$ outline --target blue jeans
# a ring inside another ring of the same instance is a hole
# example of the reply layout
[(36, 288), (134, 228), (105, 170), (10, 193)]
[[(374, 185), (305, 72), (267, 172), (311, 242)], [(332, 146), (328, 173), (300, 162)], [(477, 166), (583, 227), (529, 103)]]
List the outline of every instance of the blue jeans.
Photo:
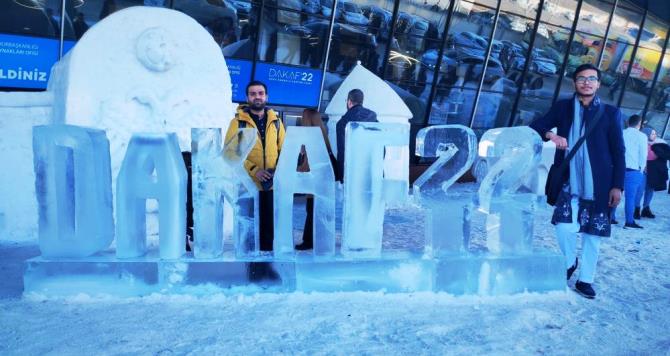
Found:
[(649, 207), (651, 201), (653, 197), (654, 192), (653, 188), (649, 187), (646, 183), (647, 181), (647, 176), (646, 172), (643, 176), (643, 180), (637, 192), (635, 200), (636, 202), (636, 208), (640, 208), (642, 200), (643, 202), (643, 207)]
[(624, 188), (625, 204), (625, 218), (626, 223), (635, 223), (633, 216), (634, 214), (634, 210), (637, 205), (637, 199), (638, 191), (640, 187), (644, 182), (644, 176), (642, 172), (638, 171), (626, 171), (625, 174)]

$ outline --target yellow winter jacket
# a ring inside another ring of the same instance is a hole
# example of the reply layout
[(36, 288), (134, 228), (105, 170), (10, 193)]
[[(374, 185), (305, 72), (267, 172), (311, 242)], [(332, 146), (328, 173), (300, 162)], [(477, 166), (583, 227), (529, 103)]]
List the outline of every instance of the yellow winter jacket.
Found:
[[(259, 132), (257, 130), (257, 138), (254, 146), (246, 159), (244, 164), (245, 168), (259, 189), (261, 189), (261, 185), (255, 174), (262, 169), (275, 169), (284, 140), (285, 134), (285, 127), (272, 109), (266, 109), (267, 116), (265, 145), (264, 146)], [(248, 112), (246, 105), (239, 105), (235, 117), (230, 124), (226, 134), (225, 142), (228, 142), (237, 134), (240, 127), (239, 122), (242, 121), (246, 122), (245, 128), (258, 128)], [(275, 125), (274, 121), (278, 121), (279, 125)]]

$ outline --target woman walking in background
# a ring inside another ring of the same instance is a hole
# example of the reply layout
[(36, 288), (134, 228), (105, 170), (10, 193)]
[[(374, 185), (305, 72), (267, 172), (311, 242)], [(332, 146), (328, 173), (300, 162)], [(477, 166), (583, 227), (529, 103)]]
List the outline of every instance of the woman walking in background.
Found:
[[(647, 135), (648, 139), (647, 172), (646, 170), (644, 188), (638, 191), (637, 200), (638, 203), (634, 214), (647, 218), (656, 218), (650, 208), (650, 204), (653, 197), (654, 191), (662, 191), (666, 189), (668, 177), (668, 160), (670, 160), (670, 146), (661, 139), (657, 138), (657, 134), (655, 130), (649, 127), (640, 130)], [(642, 208), (640, 211), (640, 202), (644, 196)]]
[[(308, 108), (304, 110), (301, 118), (299, 124), (306, 127), (320, 127), (332, 165), (334, 170), (336, 166), (335, 159), (327, 135), (326, 128), (320, 114), (317, 110)], [(314, 199), (313, 195), (308, 194), (306, 198), (306, 208), (307, 214), (303, 231), (303, 236), (302, 243), (295, 246), (296, 250), (309, 250), (313, 248), (313, 227)], [(309, 161), (303, 144), (301, 151), (298, 167), (298, 172), (310, 172)]]

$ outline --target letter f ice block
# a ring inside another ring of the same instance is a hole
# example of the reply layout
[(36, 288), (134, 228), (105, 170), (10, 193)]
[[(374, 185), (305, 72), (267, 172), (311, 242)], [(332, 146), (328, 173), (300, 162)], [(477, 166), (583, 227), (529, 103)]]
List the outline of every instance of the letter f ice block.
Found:
[(344, 256), (367, 258), (381, 256), (381, 251), (385, 208), (387, 202), (392, 202), (404, 194), (399, 194), (400, 189), (408, 189), (407, 181), (403, 180), (389, 179), (384, 166), (385, 147), (402, 147), (408, 145), (409, 137), (409, 125), (385, 123), (349, 122), (345, 130), (345, 145), (344, 199), (343, 214), (342, 243), (341, 251)]

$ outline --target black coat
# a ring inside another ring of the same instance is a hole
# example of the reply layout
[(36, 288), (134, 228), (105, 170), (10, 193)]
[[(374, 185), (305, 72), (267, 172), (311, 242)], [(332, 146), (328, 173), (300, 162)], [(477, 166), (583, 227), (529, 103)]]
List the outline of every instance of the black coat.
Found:
[(652, 150), (656, 155), (658, 159), (647, 161), (647, 181), (646, 185), (656, 191), (661, 191), (666, 189), (668, 177), (668, 160), (670, 160), (670, 146), (665, 143), (656, 143), (651, 146)]
[[(595, 206), (598, 211), (608, 211), (609, 193), (612, 188), (623, 189), (625, 170), (625, 151), (621, 115), (620, 110), (613, 106), (602, 103), (599, 105), (605, 105), (603, 114), (591, 134), (584, 143), (588, 148), (589, 157), (592, 168)], [(547, 142), (545, 134), (553, 128), (557, 128), (557, 135), (567, 138), (572, 124), (574, 107), (573, 98), (563, 100), (559, 100), (552, 106), (548, 113), (532, 122), (530, 126)], [(598, 108), (593, 103), (584, 110), (584, 119), (587, 123), (595, 117)], [(554, 165), (560, 165), (565, 156), (565, 150), (555, 150)]]
[(347, 124), (352, 121), (363, 122), (378, 122), (376, 113), (360, 105), (355, 105), (348, 110), (336, 124), (337, 152), (337, 160), (338, 166), (336, 174), (336, 179), (341, 182), (343, 182), (344, 170), (345, 144), (345, 129)]

